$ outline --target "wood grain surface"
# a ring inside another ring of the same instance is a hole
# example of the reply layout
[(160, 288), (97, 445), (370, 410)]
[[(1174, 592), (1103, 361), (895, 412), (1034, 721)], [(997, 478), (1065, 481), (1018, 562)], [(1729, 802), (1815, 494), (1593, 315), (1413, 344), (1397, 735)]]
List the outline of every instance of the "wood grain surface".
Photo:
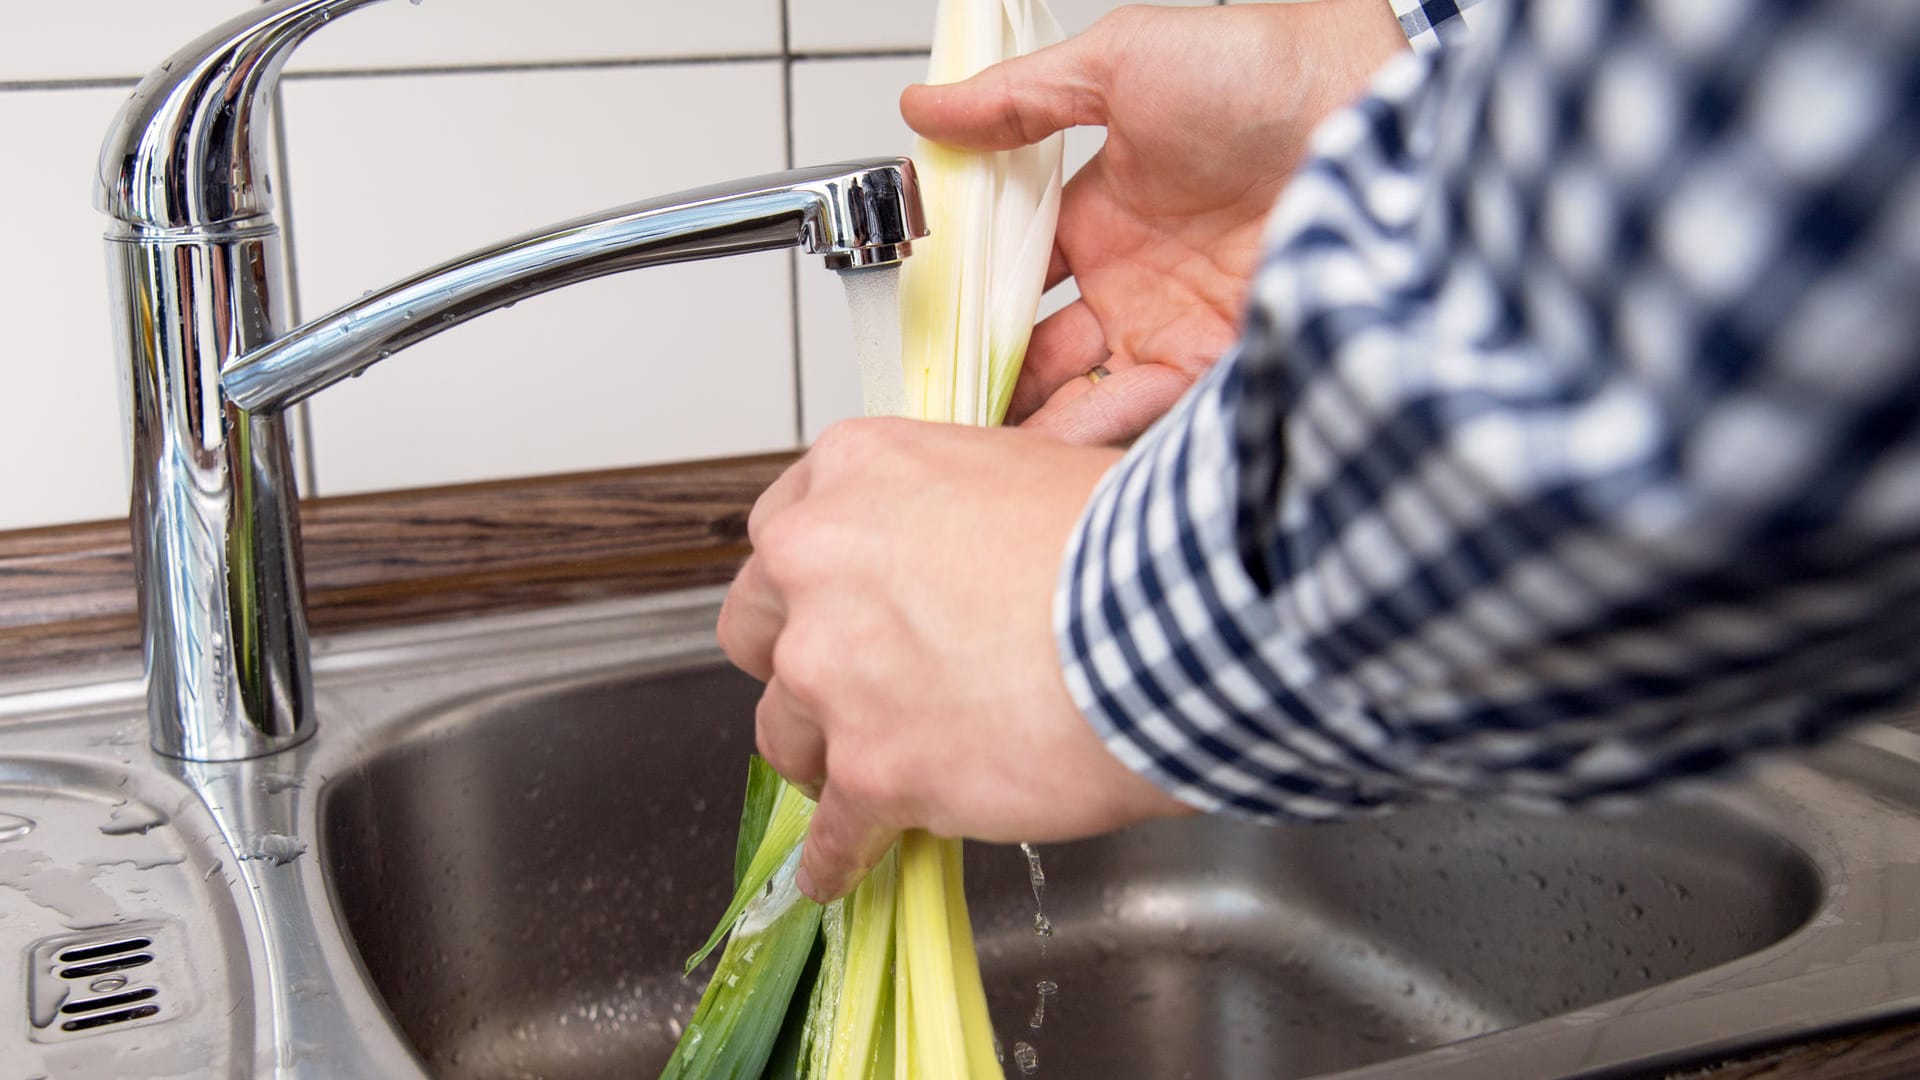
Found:
[[(793, 458), (785, 454), (308, 501), (301, 510), (310, 623), (315, 632), (420, 621), (472, 612), (498, 612), (727, 581), (746, 554), (745, 519), (755, 497)], [(139, 648), (128, 523), (117, 520), (0, 534), (0, 676), (122, 659)]]
[(1913, 1080), (1920, 1075), (1920, 1022), (1906, 1020), (1852, 1033), (1784, 1046), (1703, 1067), (1669, 1074), (1668, 1080)]

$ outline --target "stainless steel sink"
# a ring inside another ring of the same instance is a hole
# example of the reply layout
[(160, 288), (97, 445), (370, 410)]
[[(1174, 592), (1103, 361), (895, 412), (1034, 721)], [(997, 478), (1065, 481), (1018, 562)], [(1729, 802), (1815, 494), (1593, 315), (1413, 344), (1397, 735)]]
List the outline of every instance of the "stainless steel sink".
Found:
[[(226, 1075), (509, 1077), (647, 1076), (664, 1060), (701, 989), (678, 970), (723, 907), (756, 686), (724, 667), (711, 640), (714, 590), (656, 599), (331, 639), (316, 654), (322, 731), (298, 751), (193, 776), (145, 754), (137, 683), (0, 688), (0, 813), (32, 813), (26, 761), (56, 761), (94, 787), (128, 785), (170, 819), (139, 835), (181, 860), (152, 901), (125, 894), (77, 919), (39, 910), (29, 882), (0, 873), (0, 947), (30, 951), (64, 935), (155, 923), (195, 935), (183, 1013), (57, 1045), (0, 1034), (0, 1059), (58, 1075), (82, 1053), (124, 1075), (172, 1075), (133, 1049), (189, 1043)], [(1621, 1075), (1920, 1009), (1920, 738), (1874, 727), (1806, 761), (1769, 763), (1747, 780), (1621, 818), (1547, 817), (1455, 804), (1339, 827), (1272, 829), (1214, 819), (1169, 823), (1042, 850), (1051, 938), (1037, 939), (1026, 862), (1017, 848), (972, 845), (968, 883), (998, 1034), (1004, 1046), (1031, 1045), (1042, 1077), (1453, 1077)], [(290, 945), (306, 977), (295, 985), (265, 954)], [(195, 803), (194, 790), (228, 792), (218, 813)], [(114, 839), (81, 829), (80, 849)]]
[[(1045, 1075), (1061, 1077), (1281, 1077), (1344, 1069), (1598, 1003), (1736, 959), (1788, 936), (1819, 907), (1819, 872), (1792, 844), (1719, 807), (1697, 806), (1612, 823), (1577, 817), (1547, 819), (1446, 805), (1379, 823), (1281, 830), (1212, 819), (1163, 824), (1043, 851), (1050, 936), (1041, 955), (1026, 861), (1018, 848), (973, 845), (969, 885), (998, 1032), (1040, 1050)], [(757, 684), (711, 659), (664, 671), (605, 672), (478, 698), (396, 727), (360, 768), (332, 784), (322, 804), (322, 850), (345, 915), (376, 985), (436, 1075), (467, 1077), (615, 1077), (661, 1068), (702, 987), (678, 973), (725, 905)], [(1041, 979), (1055, 983), (1038, 1030), (1031, 1029)]]

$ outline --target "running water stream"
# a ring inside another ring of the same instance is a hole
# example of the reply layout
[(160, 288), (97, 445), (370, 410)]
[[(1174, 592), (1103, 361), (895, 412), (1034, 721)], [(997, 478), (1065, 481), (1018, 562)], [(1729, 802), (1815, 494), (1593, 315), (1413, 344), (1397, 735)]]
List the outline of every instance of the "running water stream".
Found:
[(853, 329), (856, 359), (860, 375), (863, 410), (866, 416), (906, 416), (899, 307), (899, 265), (893, 265), (842, 271), (839, 276), (845, 289)]
[[(1043, 962), (1046, 957), (1048, 940), (1053, 936), (1053, 927), (1045, 913), (1044, 900), (1046, 878), (1038, 850), (1031, 843), (1021, 842), (1020, 848), (1027, 861), (1029, 883), (1034, 896), (1035, 908), (1033, 927)], [(1042, 1028), (1049, 999), (1058, 992), (1058, 985), (1042, 972), (1035, 985), (1036, 1003), (1027, 1025), (1035, 1034)], [(1015, 1062), (1023, 1075), (1034, 1075), (1039, 1069), (1038, 1053), (1034, 1046), (1024, 1041), (1015, 1043), (1014, 1054)]]

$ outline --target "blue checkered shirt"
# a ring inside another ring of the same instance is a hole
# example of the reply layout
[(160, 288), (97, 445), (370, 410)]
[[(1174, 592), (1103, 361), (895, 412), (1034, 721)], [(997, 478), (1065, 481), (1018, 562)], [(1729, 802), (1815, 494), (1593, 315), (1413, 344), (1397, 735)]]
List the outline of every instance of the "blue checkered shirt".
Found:
[(1396, 60), (1364, 99), (1317, 131), (1312, 156), (1276, 206), (1241, 342), (1104, 479), (1084, 515), (1062, 567), (1054, 624), (1072, 695), (1114, 754), (1188, 803), (1269, 820), (1331, 819), (1441, 798), (1490, 798), (1548, 807), (1628, 799), (1656, 783), (1713, 772), (1755, 750), (1797, 745), (1912, 702), (1920, 677), (1920, 7), (1912, 0), (1484, 1), (1470, 39)]
[(1423, 52), (1463, 40), (1470, 27), (1479, 20), (1480, 10), (1476, 0), (1389, 0), (1390, 6), (1414, 49)]

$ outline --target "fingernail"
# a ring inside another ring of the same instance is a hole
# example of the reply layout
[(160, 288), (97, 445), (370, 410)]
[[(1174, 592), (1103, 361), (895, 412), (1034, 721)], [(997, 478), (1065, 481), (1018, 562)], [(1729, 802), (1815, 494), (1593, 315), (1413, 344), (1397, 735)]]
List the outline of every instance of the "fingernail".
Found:
[(810, 872), (803, 864), (797, 871), (795, 877), (795, 885), (802, 893), (817, 902), (826, 902), (816, 893)]

